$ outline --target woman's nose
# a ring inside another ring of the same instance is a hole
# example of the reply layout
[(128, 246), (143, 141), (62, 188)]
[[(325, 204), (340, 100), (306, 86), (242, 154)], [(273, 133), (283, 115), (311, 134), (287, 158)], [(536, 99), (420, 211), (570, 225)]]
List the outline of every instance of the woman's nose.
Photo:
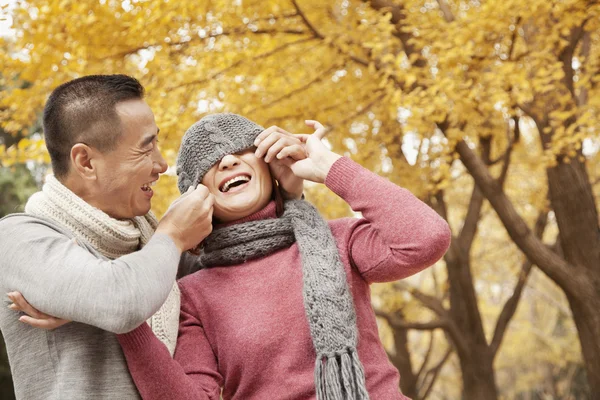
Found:
[(225, 155), (220, 162), (219, 167), (220, 170), (224, 170), (229, 169), (240, 164), (240, 162), (239, 158), (235, 155)]

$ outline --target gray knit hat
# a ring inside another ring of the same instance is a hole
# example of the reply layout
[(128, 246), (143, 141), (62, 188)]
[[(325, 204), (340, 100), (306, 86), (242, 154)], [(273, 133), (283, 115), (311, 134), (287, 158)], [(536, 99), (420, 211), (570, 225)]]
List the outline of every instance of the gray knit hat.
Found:
[(200, 182), (208, 170), (225, 156), (245, 150), (253, 146), (255, 138), (262, 132), (264, 128), (242, 116), (231, 113), (220, 113), (206, 116), (190, 127), (186, 132), (181, 143), (177, 159), (178, 188), (182, 194), (186, 192), (190, 186), (195, 186)]

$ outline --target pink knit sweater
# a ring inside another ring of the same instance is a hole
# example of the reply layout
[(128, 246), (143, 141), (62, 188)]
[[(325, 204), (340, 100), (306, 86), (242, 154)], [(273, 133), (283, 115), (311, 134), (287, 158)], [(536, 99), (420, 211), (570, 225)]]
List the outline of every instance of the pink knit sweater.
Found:
[[(174, 360), (146, 324), (119, 338), (135, 383), (144, 399), (205, 399), (218, 400), (221, 392), (224, 400), (315, 399), (314, 370), (316, 355), (312, 343), (303, 305), (301, 260), (297, 244), (267, 256), (238, 265), (205, 269), (183, 278), (179, 282), (182, 294), (180, 328)], [(371, 304), (369, 283), (394, 281), (414, 274), (436, 262), (449, 247), (450, 231), (446, 222), (408, 191), (393, 184), (346, 158), (341, 158), (332, 167), (324, 183), (334, 192), (343, 198), (354, 210), (362, 213), (363, 219), (347, 218), (331, 221), (330, 225), (346, 270), (356, 310), (359, 335), (358, 352), (365, 370), (367, 388), (373, 400), (407, 399), (399, 391), (399, 373), (390, 363), (379, 339), (375, 316)], [(275, 217), (275, 206), (273, 202), (264, 209), (240, 222)]]

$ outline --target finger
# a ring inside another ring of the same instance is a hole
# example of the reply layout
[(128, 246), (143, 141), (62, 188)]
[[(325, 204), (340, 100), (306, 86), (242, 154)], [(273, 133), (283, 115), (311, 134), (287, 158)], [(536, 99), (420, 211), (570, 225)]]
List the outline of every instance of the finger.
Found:
[(291, 145), (293, 146), (288, 146), (282, 149), (276, 156), (278, 160), (283, 160), (289, 157), (295, 160), (299, 160), (307, 158), (307, 153), (306, 155), (305, 147), (301, 145)]
[(210, 192), (205, 201), (205, 203), (211, 210), (214, 206), (215, 200), (215, 196), (211, 193)]
[[(290, 167), (297, 161), (292, 158), (293, 157), (287, 157), (276, 161), (282, 165), (291, 169)], [(273, 163), (269, 164), (272, 165), (272, 164)]]
[(308, 139), (313, 135), (309, 134), (295, 134), (294, 136), (299, 139), (302, 143), (306, 143)]
[(257, 146), (267, 137), (273, 133), (273, 132), (277, 132), (280, 128), (276, 126), (272, 126), (264, 130), (255, 138), (254, 145)]
[(320, 122), (313, 120), (306, 120), (305, 123), (315, 129), (315, 132), (312, 134), (315, 135), (320, 139), (323, 139), (326, 134), (329, 130), (323, 126)]
[(319, 122), (315, 120), (305, 120), (305, 124), (308, 126), (313, 127), (311, 128), (318, 129), (323, 128), (323, 125)]
[(42, 329), (51, 330), (61, 326), (69, 322), (65, 320), (60, 320), (55, 318), (45, 319), (38, 319), (27, 316), (23, 316), (19, 318), (19, 322), (20, 321), (33, 327)]
[(199, 183), (195, 189), (194, 192), (196, 196), (197, 196), (199, 200), (205, 200), (210, 194), (210, 192), (208, 188), (204, 185), (200, 183)]
[(269, 148), (265, 156), (265, 162), (269, 162), (275, 158), (279, 152), (285, 148), (293, 145), (299, 142), (297, 140), (293, 140), (285, 137), (280, 139)]
[(267, 137), (263, 139), (257, 147), (255, 153), (256, 157), (260, 158), (267, 153), (270, 148), (278, 141), (284, 137), (283, 133), (277, 131), (272, 133)]
[(18, 308), (21, 311), (32, 317), (37, 318), (42, 318), (46, 315), (40, 312), (36, 309), (31, 306), (19, 292), (12, 292), (12, 299), (14, 303)]

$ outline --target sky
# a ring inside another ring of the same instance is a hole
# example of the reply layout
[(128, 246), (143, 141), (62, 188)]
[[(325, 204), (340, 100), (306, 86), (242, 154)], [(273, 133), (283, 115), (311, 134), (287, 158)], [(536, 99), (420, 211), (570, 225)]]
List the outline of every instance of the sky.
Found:
[(12, 23), (12, 19), (9, 14), (12, 7), (14, 7), (16, 0), (0, 0), (0, 7), (9, 6), (5, 9), (0, 9), (0, 36), (9, 36), (13, 34), (13, 32), (10, 28)]

